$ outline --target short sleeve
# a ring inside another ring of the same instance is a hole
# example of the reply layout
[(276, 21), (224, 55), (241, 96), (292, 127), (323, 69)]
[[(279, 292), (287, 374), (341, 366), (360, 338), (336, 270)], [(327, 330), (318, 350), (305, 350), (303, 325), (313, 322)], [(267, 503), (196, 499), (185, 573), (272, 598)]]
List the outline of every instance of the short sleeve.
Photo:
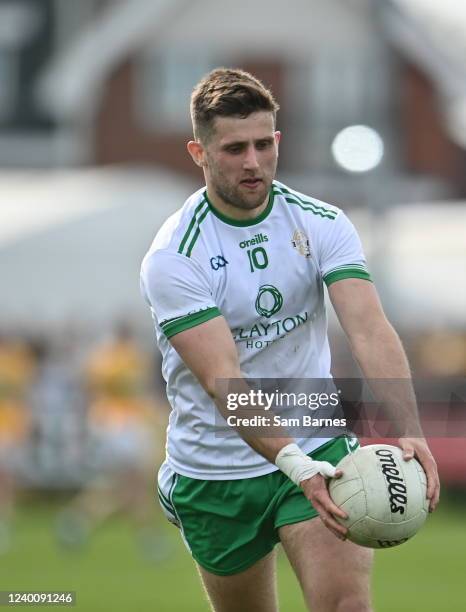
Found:
[(206, 276), (199, 264), (191, 259), (180, 254), (162, 250), (152, 253), (144, 259), (141, 269), (141, 292), (151, 308), (160, 327), (167, 338), (221, 315), (213, 299)]
[(330, 222), (325, 233), (320, 235), (319, 254), (319, 261), (322, 277), (327, 286), (337, 281), (348, 278), (357, 278), (372, 281), (368, 271), (362, 245), (356, 230), (353, 225), (344, 213), (340, 211), (335, 220)]

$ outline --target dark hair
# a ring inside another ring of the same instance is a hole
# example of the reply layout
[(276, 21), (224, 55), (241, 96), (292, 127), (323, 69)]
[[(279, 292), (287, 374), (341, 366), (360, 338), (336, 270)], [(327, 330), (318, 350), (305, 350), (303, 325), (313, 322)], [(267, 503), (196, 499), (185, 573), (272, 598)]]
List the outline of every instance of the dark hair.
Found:
[(256, 111), (267, 111), (273, 113), (274, 121), (279, 107), (271, 92), (254, 76), (242, 70), (237, 69), (217, 68), (205, 76), (194, 88), (191, 98), (191, 115), (195, 138), (206, 142), (212, 134), (214, 119), (218, 116), (236, 116), (244, 119)]

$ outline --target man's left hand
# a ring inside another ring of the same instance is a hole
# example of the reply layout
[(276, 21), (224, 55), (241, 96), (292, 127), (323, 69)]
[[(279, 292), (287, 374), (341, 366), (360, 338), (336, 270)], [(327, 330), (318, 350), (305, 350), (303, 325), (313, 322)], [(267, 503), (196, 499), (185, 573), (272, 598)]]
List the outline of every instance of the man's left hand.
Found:
[(438, 504), (440, 495), (440, 484), (436, 462), (424, 438), (399, 438), (399, 445), (403, 451), (403, 456), (404, 460), (409, 461), (415, 456), (422, 466), (427, 476), (427, 493), (426, 495), (429, 500), (429, 511), (433, 512)]

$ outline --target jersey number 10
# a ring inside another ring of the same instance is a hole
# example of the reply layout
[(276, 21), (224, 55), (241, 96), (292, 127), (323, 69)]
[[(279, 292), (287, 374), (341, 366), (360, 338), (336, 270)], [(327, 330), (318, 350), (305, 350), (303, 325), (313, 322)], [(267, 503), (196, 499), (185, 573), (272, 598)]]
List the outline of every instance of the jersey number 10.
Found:
[(250, 266), (250, 270), (252, 273), (257, 269), (263, 269), (267, 267), (269, 263), (267, 253), (263, 247), (256, 247), (256, 248), (248, 250), (247, 251)]

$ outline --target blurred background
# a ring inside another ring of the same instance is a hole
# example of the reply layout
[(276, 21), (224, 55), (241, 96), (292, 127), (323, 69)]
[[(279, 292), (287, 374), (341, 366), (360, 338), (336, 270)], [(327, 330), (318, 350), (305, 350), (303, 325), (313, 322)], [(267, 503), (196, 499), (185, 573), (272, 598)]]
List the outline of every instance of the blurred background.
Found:
[[(0, 590), (75, 590), (80, 610), (207, 610), (193, 565), (174, 527), (165, 523), (154, 499), (155, 468), (164, 457), (164, 432), (168, 412), (149, 312), (139, 293), (139, 264), (159, 226), (203, 181), (185, 149), (190, 134), (189, 95), (199, 78), (218, 65), (248, 69), (270, 86), (281, 106), (277, 125), (282, 132), (278, 180), (346, 210), (361, 234), (371, 270), (387, 312), (405, 343), (415, 376), (445, 380), (466, 376), (466, 8), (462, 0), (313, 0), (216, 2), (212, 0), (0, 0)], [(431, 439), (443, 481), (443, 502), (421, 533), (404, 547), (377, 553), (374, 582), (377, 611), (465, 610), (466, 603), (465, 572), (466, 437)], [(296, 582), (279, 552), (281, 602), (284, 610), (304, 610)], [(336, 376), (358, 375), (333, 317), (330, 322)]]

